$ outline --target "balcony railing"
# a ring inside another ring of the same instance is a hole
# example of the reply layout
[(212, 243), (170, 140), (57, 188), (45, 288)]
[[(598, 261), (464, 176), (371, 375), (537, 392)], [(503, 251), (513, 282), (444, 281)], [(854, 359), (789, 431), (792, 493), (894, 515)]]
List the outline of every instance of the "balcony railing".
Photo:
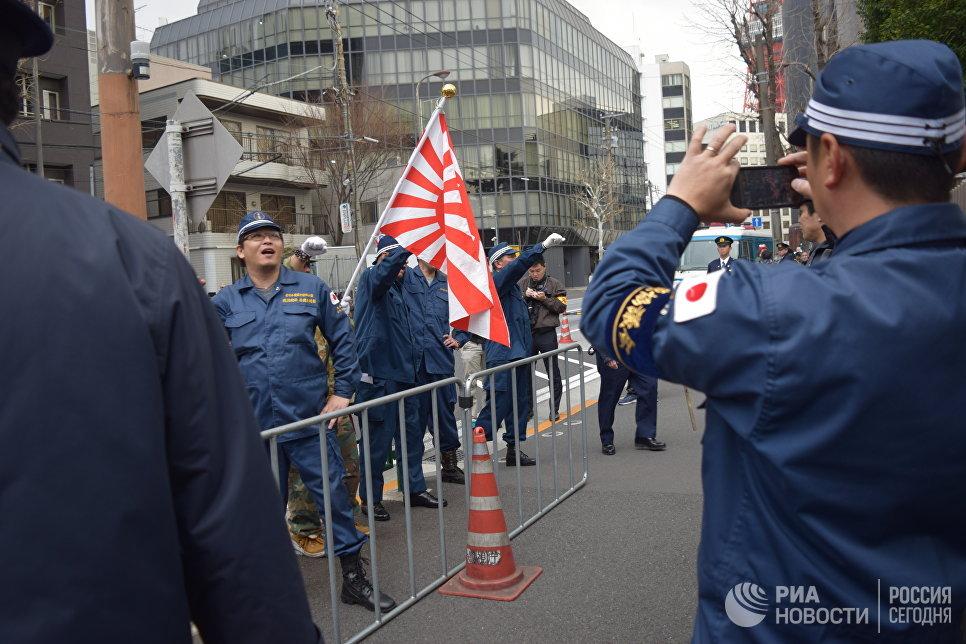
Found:
[(323, 158), (327, 158), (325, 151), (310, 147), (307, 140), (285, 135), (277, 136), (243, 132), (233, 134), (243, 147), (242, 160), (251, 161), (258, 163), (272, 162), (299, 167), (322, 168)]
[[(323, 219), (328, 216), (317, 213), (269, 212), (270, 216), (282, 227), (284, 234), (325, 234), (327, 229), (323, 224)], [(206, 219), (211, 225), (205, 228), (210, 232), (221, 233), (237, 233), (239, 222), (246, 212), (236, 209), (210, 208), (206, 215)]]

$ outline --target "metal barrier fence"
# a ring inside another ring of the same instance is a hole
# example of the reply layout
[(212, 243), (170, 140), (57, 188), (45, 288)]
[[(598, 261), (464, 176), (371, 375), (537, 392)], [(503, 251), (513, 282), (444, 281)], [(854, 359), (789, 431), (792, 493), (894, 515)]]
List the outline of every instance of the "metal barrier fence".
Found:
[[(583, 365), (583, 350), (577, 343), (571, 343), (552, 351), (467, 375), (462, 381), (454, 377), (420, 386), (262, 432), (262, 436), (268, 443), (273, 473), (279, 485), (287, 485), (287, 472), (278, 472), (279, 437), (315, 425), (319, 425), (324, 505), (319, 511), (324, 526), (331, 608), (331, 641), (358, 642), (436, 589), (465, 566), (465, 556), (455, 567), (447, 568), (446, 512), (450, 521), (464, 530), (468, 519), (465, 513), (439, 507), (436, 512), (439, 532), (439, 574), (429, 583), (417, 588), (410, 498), (405, 401), (429, 393), (433, 442), (436, 447), (435, 476), (437, 495), (442, 499), (443, 482), (440, 461), (440, 424), (437, 391), (455, 384), (462, 418), (461, 440), (465, 455), (471, 453), (473, 421), (471, 417), (472, 395), (470, 382), (485, 378), (493, 392), (497, 375), (510, 371), (510, 391), (504, 394), (513, 396), (513, 424), (506, 429), (517, 439), (528, 429), (518, 424), (519, 415), (517, 376), (519, 368), (527, 368), (530, 374), (530, 399), (533, 416), (533, 434), (540, 438), (540, 417), (535, 375), (537, 363), (546, 361), (551, 405), (553, 400), (553, 381), (549, 361), (563, 358), (562, 393), (569, 417), (558, 422), (550, 418), (551, 463), (546, 463), (549, 456), (541, 453), (539, 441), (535, 441), (536, 512), (525, 517), (522, 467), (516, 467), (517, 525), (508, 534), (513, 538), (583, 486), (588, 478), (587, 436), (583, 417), (586, 400), (584, 369), (580, 368), (575, 376), (570, 375), (571, 356), (576, 353), (579, 365)], [(330, 421), (350, 414), (358, 417), (357, 436), (364, 446), (365, 490), (368, 503), (369, 551), (375, 608), (374, 621), (343, 641), (337, 584), (342, 576), (336, 571), (333, 531), (328, 449), (323, 429)], [(379, 605), (380, 588), (379, 537), (373, 513), (370, 410), (396, 402), (401, 439), (396, 449), (401, 462), (408, 574), (408, 596), (389, 612), (382, 614)], [(568, 475), (558, 487), (558, 428), (568, 422), (566, 454)], [(471, 476), (470, 457), (464, 457), (466, 510), (469, 504)], [(552, 496), (544, 487), (541, 470), (552, 466)], [(499, 425), (493, 428), (493, 460), (497, 459)], [(572, 384), (578, 385), (579, 403), (574, 407), (571, 394)], [(488, 396), (492, 417), (496, 417), (497, 396)], [(579, 433), (577, 451), (580, 466), (575, 470), (574, 433)], [(508, 528), (514, 522), (506, 508)], [(465, 537), (458, 546), (461, 551), (465, 546)]]

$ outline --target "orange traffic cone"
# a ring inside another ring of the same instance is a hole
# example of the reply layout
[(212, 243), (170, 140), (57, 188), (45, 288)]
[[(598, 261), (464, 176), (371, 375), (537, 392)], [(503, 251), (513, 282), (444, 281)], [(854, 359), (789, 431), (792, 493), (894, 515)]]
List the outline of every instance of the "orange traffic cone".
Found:
[(558, 335), (558, 342), (561, 344), (567, 344), (573, 342), (570, 331), (568, 319), (565, 312), (560, 315), (560, 325)]
[(439, 590), (440, 594), (503, 601), (514, 601), (542, 572), (542, 568), (535, 566), (517, 567), (509, 539), (504, 515), (483, 428), (477, 427), (474, 431), (470, 504), (468, 524), (468, 539), (465, 568), (457, 575), (444, 584)]

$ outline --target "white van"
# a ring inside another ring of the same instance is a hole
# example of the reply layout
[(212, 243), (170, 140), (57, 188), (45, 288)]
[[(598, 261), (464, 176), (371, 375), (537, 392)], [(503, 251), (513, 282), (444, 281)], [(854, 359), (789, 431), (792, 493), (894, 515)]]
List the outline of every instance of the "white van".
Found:
[(713, 226), (696, 230), (681, 257), (679, 266), (675, 273), (674, 281), (675, 285), (684, 278), (706, 273), (708, 264), (719, 257), (715, 239), (720, 236), (728, 236), (734, 240), (731, 253), (733, 258), (755, 261), (757, 257), (759, 244), (765, 244), (769, 251), (773, 251), (773, 243), (771, 232), (748, 226)]

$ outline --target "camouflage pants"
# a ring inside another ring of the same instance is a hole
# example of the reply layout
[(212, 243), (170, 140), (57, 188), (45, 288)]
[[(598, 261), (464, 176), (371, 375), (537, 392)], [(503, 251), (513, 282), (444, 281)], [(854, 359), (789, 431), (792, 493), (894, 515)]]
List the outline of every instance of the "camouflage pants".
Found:
[[(311, 496), (294, 466), (290, 466), (288, 474), (288, 490), (287, 519), (289, 530), (294, 534), (305, 536), (313, 536), (322, 533), (320, 514)], [(350, 419), (345, 416), (338, 421), (337, 437), (346, 472), (343, 481), (353, 506), (353, 513), (357, 516), (361, 515), (357, 495), (360, 479), (358, 447), (354, 428)]]

